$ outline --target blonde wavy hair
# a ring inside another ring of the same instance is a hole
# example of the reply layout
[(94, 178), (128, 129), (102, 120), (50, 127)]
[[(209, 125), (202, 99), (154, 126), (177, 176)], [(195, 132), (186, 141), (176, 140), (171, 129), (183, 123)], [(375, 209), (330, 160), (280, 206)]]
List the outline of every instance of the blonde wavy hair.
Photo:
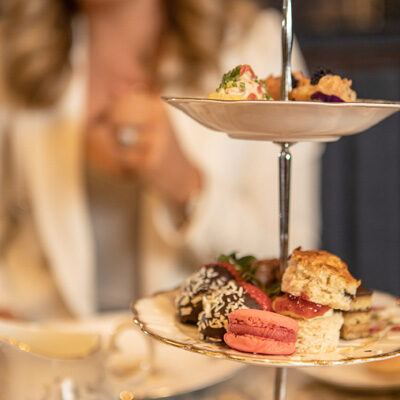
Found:
[[(79, 12), (79, 8), (75, 0), (2, 0), (3, 6), (2, 58), (5, 90), (11, 100), (24, 107), (37, 108), (53, 106), (61, 96), (69, 80), (71, 73), (69, 55), (72, 44), (72, 21), (75, 13)], [(196, 85), (196, 77), (201, 76), (202, 72), (217, 62), (228, 20), (236, 19), (241, 27), (245, 29), (250, 26), (257, 7), (254, 1), (247, 0), (167, 0), (163, 2), (165, 8), (167, 27), (162, 39), (162, 48), (173, 47), (180, 59), (183, 71), (191, 71), (179, 77), (188, 85)], [(161, 85), (166, 84), (165, 77), (158, 76), (154, 77)], [(163, 50), (162, 54), (169, 53)]]

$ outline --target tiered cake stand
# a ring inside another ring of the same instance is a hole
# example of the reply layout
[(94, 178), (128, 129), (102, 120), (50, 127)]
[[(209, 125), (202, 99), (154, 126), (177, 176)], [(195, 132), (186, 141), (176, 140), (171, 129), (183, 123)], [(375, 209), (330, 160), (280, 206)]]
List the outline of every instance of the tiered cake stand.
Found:
[[(179, 109), (204, 126), (217, 131), (227, 133), (231, 138), (249, 140), (272, 141), (280, 146), (279, 160), (280, 226), (280, 254), (281, 272), (283, 273), (287, 265), (288, 253), (289, 204), (290, 193), (291, 159), (290, 147), (297, 142), (304, 141), (331, 142), (343, 136), (360, 133), (400, 110), (400, 103), (377, 101), (358, 101), (354, 103), (334, 103), (296, 102), (288, 101), (288, 94), (291, 88), (292, 15), (291, 0), (283, 0), (282, 49), (283, 56), (281, 101), (226, 101), (190, 98), (162, 98), (169, 104)], [(375, 360), (395, 357), (400, 354), (400, 332), (385, 331), (373, 338), (340, 343), (336, 352), (327, 354), (283, 356), (265, 356), (238, 352), (221, 345), (201, 341), (195, 327), (189, 327), (178, 323), (174, 303), (176, 291), (170, 291), (137, 301), (133, 306), (134, 320), (143, 332), (165, 343), (205, 355), (239, 361), (244, 363), (276, 367), (275, 389), (274, 400), (282, 400), (286, 399), (286, 387), (287, 367), (316, 366), (363, 363)]]

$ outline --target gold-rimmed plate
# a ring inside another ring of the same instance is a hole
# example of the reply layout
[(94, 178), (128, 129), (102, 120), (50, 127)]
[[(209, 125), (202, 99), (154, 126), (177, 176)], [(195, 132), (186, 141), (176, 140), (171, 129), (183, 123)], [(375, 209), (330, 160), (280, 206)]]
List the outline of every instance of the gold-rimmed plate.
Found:
[(204, 126), (213, 130), (223, 132), (236, 139), (282, 142), (314, 141), (319, 142), (326, 142), (335, 141), (344, 136), (356, 134), (365, 131), (400, 110), (400, 102), (395, 102), (372, 100), (361, 100), (351, 103), (334, 103), (291, 101), (238, 101), (214, 100), (201, 98), (161, 97), (165, 102), (180, 110)]
[(245, 353), (233, 350), (222, 344), (209, 343), (201, 340), (196, 327), (179, 323), (176, 316), (176, 310), (174, 300), (179, 290), (171, 290), (138, 300), (132, 307), (135, 322), (143, 332), (167, 344), (175, 346), (185, 350), (223, 359), (233, 360), (255, 365), (289, 367), (328, 366), (363, 363), (378, 360), (392, 358), (400, 355), (400, 332), (392, 329), (393, 323), (400, 322), (400, 308), (393, 296), (383, 294), (373, 296), (379, 300), (373, 305), (383, 308), (376, 312), (386, 321), (389, 312), (391, 324), (381, 331), (366, 339), (347, 341), (342, 341), (335, 352), (323, 354), (295, 354), (291, 356), (268, 356)]

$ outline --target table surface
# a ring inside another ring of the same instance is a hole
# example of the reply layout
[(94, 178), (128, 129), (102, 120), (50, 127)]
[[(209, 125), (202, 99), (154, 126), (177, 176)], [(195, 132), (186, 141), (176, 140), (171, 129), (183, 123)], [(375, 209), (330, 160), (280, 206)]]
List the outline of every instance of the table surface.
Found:
[[(273, 390), (274, 368), (256, 367), (251, 366), (241, 371), (228, 381), (219, 384), (197, 392), (173, 397), (177, 400), (268, 400), (273, 398)], [(357, 392), (340, 390), (321, 383), (301, 373), (301, 370), (291, 369), (288, 372), (288, 400), (331, 400), (335, 399), (346, 400), (400, 400), (400, 391), (396, 392)]]

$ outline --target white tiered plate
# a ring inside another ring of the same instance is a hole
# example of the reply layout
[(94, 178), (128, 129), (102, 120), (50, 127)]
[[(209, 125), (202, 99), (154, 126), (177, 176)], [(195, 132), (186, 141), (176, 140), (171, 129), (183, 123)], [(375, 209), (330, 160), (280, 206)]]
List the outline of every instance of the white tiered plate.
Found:
[[(364, 339), (348, 341), (342, 341), (335, 352), (323, 354), (311, 354), (287, 356), (268, 356), (239, 352), (231, 349), (224, 345), (205, 342), (201, 340), (196, 327), (179, 323), (176, 316), (176, 309), (173, 302), (179, 290), (172, 290), (139, 300), (132, 307), (135, 323), (141, 328), (143, 332), (165, 343), (190, 351), (219, 358), (233, 360), (256, 365), (290, 367), (354, 364), (377, 360), (392, 358), (400, 354), (400, 332), (390, 332), (390, 327), (374, 337)], [(393, 318), (400, 319), (400, 309), (393, 296), (383, 295), (389, 308), (385, 308), (381, 313), (392, 312)]]
[(164, 101), (182, 111), (207, 128), (226, 133), (231, 137), (236, 139), (257, 140), (281, 142), (316, 141), (324, 142), (337, 141), (340, 137), (358, 133), (370, 128), (389, 116), (400, 110), (400, 102), (396, 102), (365, 100), (352, 103), (336, 103), (281, 101), (230, 101), (195, 98), (163, 97)]

